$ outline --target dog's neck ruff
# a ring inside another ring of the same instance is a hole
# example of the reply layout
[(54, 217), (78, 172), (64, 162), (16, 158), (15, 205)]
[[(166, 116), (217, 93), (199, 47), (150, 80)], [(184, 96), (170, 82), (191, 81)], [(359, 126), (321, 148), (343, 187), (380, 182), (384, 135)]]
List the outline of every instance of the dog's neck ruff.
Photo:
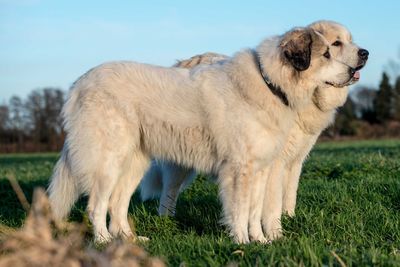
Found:
[(253, 53), (259, 69), (259, 71), (263, 79), (267, 86), (273, 94), (279, 98), (284, 105), (289, 106), (289, 102), (286, 93), (283, 91), (282, 91), (281, 87), (276, 85), (272, 83), (268, 76), (263, 69), (260, 59), (260, 57), (258, 53), (254, 50), (253, 49)]

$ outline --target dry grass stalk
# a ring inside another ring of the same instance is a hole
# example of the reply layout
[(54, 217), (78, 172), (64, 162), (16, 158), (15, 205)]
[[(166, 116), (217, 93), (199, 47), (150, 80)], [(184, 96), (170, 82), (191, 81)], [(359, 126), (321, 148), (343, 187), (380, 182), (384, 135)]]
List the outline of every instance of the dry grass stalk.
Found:
[(96, 249), (89, 246), (85, 245), (84, 236), (86, 229), (84, 225), (75, 223), (57, 224), (53, 220), (47, 196), (43, 189), (35, 189), (33, 197), (32, 206), (24, 226), (19, 230), (6, 236), (0, 244), (0, 267), (9, 266), (19, 266), (23, 267), (28, 266), (32, 267), (37, 266), (64, 266), (73, 267), (84, 266), (91, 267), (97, 266), (101, 267), (138, 266), (165, 266), (163, 262), (156, 258), (149, 257), (143, 249), (135, 245), (119, 240), (114, 241), (110, 244), (102, 251)]
[(6, 177), (9, 181), (21, 204), (25, 210), (25, 211), (29, 211), (30, 207), (30, 205), (25, 196), (22, 189), (16, 179), (14, 173), (8, 173), (7, 172)]

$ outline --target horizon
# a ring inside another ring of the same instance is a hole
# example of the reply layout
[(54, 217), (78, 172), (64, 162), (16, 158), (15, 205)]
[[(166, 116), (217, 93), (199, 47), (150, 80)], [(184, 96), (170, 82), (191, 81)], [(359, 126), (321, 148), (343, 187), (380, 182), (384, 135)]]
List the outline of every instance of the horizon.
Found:
[(269, 36), (283, 33), (296, 26), (305, 26), (317, 20), (323, 19), (336, 21), (346, 26), (352, 33), (356, 43), (370, 52), (370, 60), (361, 72), (361, 81), (354, 86), (363, 86), (377, 87), (383, 71), (390, 66), (390, 61), (399, 63), (400, 59), (400, 35), (392, 34), (395, 28), (400, 26), (400, 19), (397, 13), (400, 8), (400, 2), (372, 4), (358, 0), (350, 2), (338, 1), (327, 9), (326, 4), (313, 0), (290, 3), (290, 8), (285, 5), (255, 1), (250, 5), (205, 1), (201, 3), (189, 3), (182, 1), (167, 3), (160, 1), (117, 4), (104, 1), (95, 2), (23, 0), (18, 1), (0, 0), (0, 70), (2, 74), (0, 81), (0, 103), (9, 100), (12, 95), (26, 97), (32, 90), (47, 87), (56, 87), (65, 90), (81, 75), (91, 68), (104, 62), (118, 60), (130, 60), (164, 66), (170, 66), (180, 59), (188, 58), (196, 54), (207, 52), (215, 52), (230, 55), (247, 47), (255, 47), (263, 39)]

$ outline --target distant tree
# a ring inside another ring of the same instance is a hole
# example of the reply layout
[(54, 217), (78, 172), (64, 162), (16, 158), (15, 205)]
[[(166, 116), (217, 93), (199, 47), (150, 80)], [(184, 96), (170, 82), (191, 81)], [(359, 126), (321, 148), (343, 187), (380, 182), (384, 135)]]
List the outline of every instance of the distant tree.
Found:
[(9, 109), (7, 105), (0, 105), (0, 146), (1, 146), (6, 143), (10, 142), (10, 134), (9, 125), (10, 121), (9, 114)]
[(394, 80), (395, 79), (400, 75), (400, 46), (398, 49), (397, 58), (394, 57), (391, 59), (384, 65), (384, 69), (388, 76)]
[(340, 108), (339, 108), (337, 117), (333, 126), (333, 130), (336, 136), (337, 135), (353, 135), (357, 132), (354, 126), (354, 121), (356, 120), (355, 109), (355, 105), (352, 99), (348, 97), (348, 99), (344, 105)]
[(4, 131), (8, 129), (9, 127), (10, 118), (9, 117), (9, 107), (6, 105), (0, 105), (0, 131)]
[(10, 115), (12, 122), (12, 128), (14, 128), (23, 131), (24, 129), (24, 107), (23, 102), (21, 98), (17, 96), (12, 96), (9, 101)]
[(31, 134), (33, 140), (36, 145), (39, 146), (41, 142), (47, 142), (46, 138), (44, 134), (45, 128), (45, 116), (43, 100), (40, 90), (33, 90), (28, 96), (24, 104), (26, 110), (27, 120), (28, 120), (27, 129)]
[(393, 116), (396, 120), (400, 121), (400, 76), (398, 76), (395, 83), (394, 88), (393, 108)]
[(388, 75), (384, 72), (382, 75), (382, 79), (376, 97), (374, 101), (374, 111), (375, 111), (378, 122), (384, 122), (392, 118), (392, 99), (393, 95), (392, 88), (390, 84)]
[(355, 108), (355, 112), (358, 118), (360, 118), (370, 123), (375, 123), (377, 122), (376, 115), (374, 108), (374, 101), (376, 97), (377, 91), (376, 89), (364, 86), (360, 87), (357, 87), (352, 95), (352, 99), (354, 102)]
[(12, 134), (12, 142), (16, 142), (17, 144), (17, 151), (21, 151), (24, 142), (26, 129), (26, 125), (27, 123), (25, 115), (25, 108), (23, 102), (21, 98), (17, 96), (12, 96), (9, 102), (10, 116), (10, 126)]
[(49, 119), (48, 118), (49, 127), (53, 129), (57, 134), (61, 134), (61, 133), (63, 129), (61, 113), (62, 108), (64, 104), (65, 94), (61, 89), (55, 88), (48, 88), (44, 89), (45, 100), (46, 112)]
[(44, 105), (44, 109), (46, 116), (46, 124), (45, 122), (46, 130), (46, 135), (48, 138), (48, 149), (53, 150), (60, 142), (61, 136), (63, 135), (62, 126), (62, 120), (60, 115), (64, 101), (64, 93), (62, 90), (55, 88), (44, 88), (43, 91)]
[(30, 93), (26, 101), (25, 106), (29, 120), (29, 129), (32, 134), (33, 139), (37, 146), (45, 144), (47, 150), (54, 150), (56, 146), (60, 143), (62, 136), (62, 126), (60, 116), (61, 109), (64, 101), (64, 95), (63, 91), (57, 88), (46, 88), (35, 90)]

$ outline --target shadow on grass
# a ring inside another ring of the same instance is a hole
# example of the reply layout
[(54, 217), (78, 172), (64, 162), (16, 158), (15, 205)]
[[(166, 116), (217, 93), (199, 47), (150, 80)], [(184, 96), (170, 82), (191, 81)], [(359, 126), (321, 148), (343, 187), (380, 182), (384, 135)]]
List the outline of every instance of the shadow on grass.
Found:
[(221, 230), (221, 226), (219, 222), (221, 217), (221, 205), (218, 198), (215, 194), (205, 192), (200, 194), (194, 199), (189, 200), (183, 196), (178, 202), (176, 215), (176, 219), (178, 222), (181, 229), (185, 231), (190, 231), (194, 230), (198, 235), (206, 234), (210, 234), (218, 232)]
[[(203, 190), (204, 188), (203, 182), (196, 182), (195, 185), (190, 188), (179, 196), (176, 208), (176, 214), (174, 218), (169, 218), (166, 220), (173, 220), (179, 231), (188, 232), (195, 232), (199, 235), (215, 233), (222, 229), (219, 221), (221, 213), (221, 205), (217, 196), (213, 191), (207, 190)], [(150, 200), (142, 203), (139, 196), (139, 192), (136, 192), (132, 198), (129, 210), (129, 214), (133, 214), (137, 213), (137, 210), (144, 209), (146, 214), (150, 216), (158, 216), (158, 212), (159, 200)]]
[(45, 161), (51, 162), (55, 164), (58, 158), (58, 154), (46, 153), (42, 154), (36, 153), (38, 154), (22, 154), (0, 155), (0, 165), (16, 165), (29, 163), (33, 164), (47, 162)]
[(400, 144), (391, 146), (375, 145), (367, 144), (363, 145), (362, 143), (355, 145), (344, 146), (339, 143), (336, 147), (334, 144), (328, 146), (323, 144), (319, 146), (317, 146), (313, 149), (312, 153), (318, 154), (322, 153), (325, 154), (332, 153), (336, 155), (343, 154), (362, 155), (364, 156), (368, 154), (380, 154), (384, 156), (389, 156), (398, 155), (400, 151)]

